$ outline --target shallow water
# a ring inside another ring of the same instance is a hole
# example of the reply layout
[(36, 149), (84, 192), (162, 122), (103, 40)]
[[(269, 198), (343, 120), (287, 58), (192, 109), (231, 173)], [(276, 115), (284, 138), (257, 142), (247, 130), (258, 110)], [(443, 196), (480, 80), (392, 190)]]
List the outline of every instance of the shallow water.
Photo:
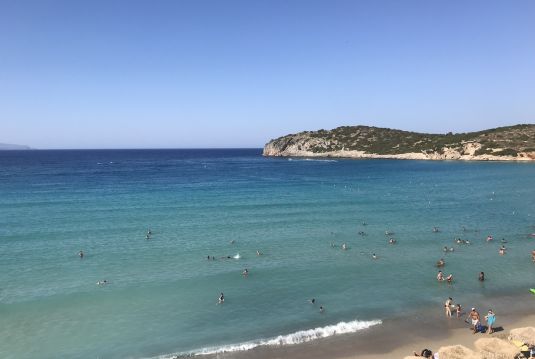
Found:
[[(354, 331), (364, 326), (363, 321), (380, 320), (423, 306), (442, 302), (448, 295), (468, 301), (474, 298), (524, 289), (535, 282), (535, 267), (528, 256), (535, 243), (529, 234), (535, 232), (535, 164), (521, 163), (443, 162), (382, 160), (315, 160), (262, 158), (259, 150), (135, 150), (127, 151), (32, 151), (0, 152), (0, 358), (98, 357), (103, 358), (146, 357), (206, 350), (241, 343), (263, 343), (284, 334), (282, 342), (313, 339), (318, 332), (334, 335), (331, 325), (354, 322)], [(447, 261), (443, 272), (455, 275), (455, 284), (436, 283), (434, 263), (442, 256)], [(507, 255), (499, 256), (500, 238), (506, 238)], [(398, 243), (390, 246), (385, 231), (392, 231)], [(483, 285), (477, 281), (478, 271), (485, 271), (487, 279)], [(471, 246), (455, 244), (456, 236), (471, 241)], [(225, 292), (225, 304), (217, 305), (218, 293)], [(442, 253), (443, 246), (454, 247), (454, 253)], [(96, 282), (107, 278), (109, 285), (97, 286)], [(149, 226), (153, 233), (150, 240), (144, 240)], [(246, 279), (240, 274), (246, 267), (250, 273)], [(240, 259), (221, 259), (239, 253)], [(86, 255), (81, 260), (76, 253), (82, 249)], [(489, 243), (484, 240), (491, 233), (495, 240)], [(441, 228), (439, 233), (432, 233), (433, 225)], [(325, 313), (319, 313), (319, 305), (325, 306)], [(342, 242), (350, 248), (341, 251)], [(208, 254), (218, 259), (207, 261)], [(316, 304), (307, 303), (314, 296)]]

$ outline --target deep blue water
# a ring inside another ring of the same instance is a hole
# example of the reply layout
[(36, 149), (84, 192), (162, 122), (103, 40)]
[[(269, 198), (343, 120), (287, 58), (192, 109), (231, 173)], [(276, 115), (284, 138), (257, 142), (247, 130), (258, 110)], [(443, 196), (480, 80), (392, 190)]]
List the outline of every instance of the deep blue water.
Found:
[[(521, 163), (371, 160), (320, 160), (263, 158), (260, 150), (108, 150), (74, 151), (0, 151), (0, 358), (96, 358), (152, 357), (267, 339), (282, 335), (284, 342), (334, 334), (328, 326), (344, 321), (352, 332), (366, 325), (366, 321), (383, 319), (421, 306), (439, 303), (450, 294), (466, 302), (497, 293), (523, 290), (535, 282), (534, 266), (529, 257), (535, 241), (529, 234), (535, 232), (535, 164)], [(455, 275), (455, 284), (436, 283), (434, 263), (443, 256), (446, 260), (444, 271)], [(498, 255), (501, 238), (507, 239), (507, 255)], [(483, 286), (476, 279), (480, 270), (488, 276)], [(458, 237), (471, 241), (471, 245), (458, 245), (453, 240)], [(219, 292), (225, 292), (225, 304), (216, 305)], [(312, 334), (299, 332), (310, 328), (325, 328)], [(443, 246), (454, 247), (455, 252), (443, 254)], [(106, 279), (110, 283), (99, 287), (95, 282)], [(388, 245), (388, 238), (395, 237), (397, 245)], [(148, 227), (153, 232), (149, 241), (145, 239)], [(492, 242), (484, 241), (488, 234), (495, 236)], [(433, 225), (441, 228), (439, 233), (432, 233)], [(77, 255), (81, 249), (86, 254), (82, 260)], [(221, 259), (239, 254), (240, 259)], [(240, 275), (248, 267), (249, 277)], [(306, 302), (314, 297), (316, 305)], [(345, 242), (349, 250), (339, 248)]]

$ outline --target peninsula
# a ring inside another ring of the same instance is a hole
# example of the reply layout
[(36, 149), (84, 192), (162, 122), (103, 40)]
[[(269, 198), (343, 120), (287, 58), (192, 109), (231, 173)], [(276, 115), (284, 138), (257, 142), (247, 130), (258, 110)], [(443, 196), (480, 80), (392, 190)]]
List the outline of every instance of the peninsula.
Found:
[(12, 144), (0, 143), (0, 150), (27, 150), (31, 149), (29, 146)]
[(306, 131), (277, 138), (272, 140), (265, 145), (263, 151), (263, 156), (302, 157), (375, 158), (431, 160), (463, 160), (502, 161), (506, 160), (521, 161), (535, 161), (535, 124), (521, 124), (513, 126), (502, 127), (475, 132), (463, 133), (430, 134), (383, 128), (364, 126), (344, 126), (329, 130)]

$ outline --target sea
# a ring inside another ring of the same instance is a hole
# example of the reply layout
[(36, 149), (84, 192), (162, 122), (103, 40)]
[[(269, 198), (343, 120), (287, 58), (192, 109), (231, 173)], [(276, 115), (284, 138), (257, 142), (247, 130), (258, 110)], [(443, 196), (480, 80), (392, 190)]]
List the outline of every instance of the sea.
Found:
[[(264, 346), (284, 347), (362, 331), (382, 325), (385, 320), (426, 307), (440, 308), (449, 295), (466, 306), (488, 297), (526, 291), (535, 285), (535, 266), (530, 256), (535, 244), (535, 163), (283, 158), (263, 158), (261, 149), (184, 149), (176, 150), (44, 150), (0, 151), (0, 358), (169, 358), (245, 351)], [(445, 258), (444, 274), (455, 276), (451, 284), (436, 281), (438, 259)], [(487, 280), (478, 282), (479, 272), (484, 271)], [(501, 244), (507, 248), (505, 256), (498, 253)], [(224, 303), (217, 301), (224, 292)]]

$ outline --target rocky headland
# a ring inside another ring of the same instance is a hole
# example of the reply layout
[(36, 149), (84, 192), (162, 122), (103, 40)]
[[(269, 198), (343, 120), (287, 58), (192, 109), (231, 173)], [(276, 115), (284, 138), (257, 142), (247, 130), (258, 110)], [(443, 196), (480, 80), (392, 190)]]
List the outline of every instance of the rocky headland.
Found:
[(468, 133), (429, 134), (405, 131), (393, 129), (364, 126), (344, 126), (329, 130), (306, 131), (273, 139), (264, 146), (263, 156), (299, 157), (375, 158), (430, 160), (469, 160), (492, 161), (535, 161), (535, 124), (523, 124), (513, 126), (503, 127)]

